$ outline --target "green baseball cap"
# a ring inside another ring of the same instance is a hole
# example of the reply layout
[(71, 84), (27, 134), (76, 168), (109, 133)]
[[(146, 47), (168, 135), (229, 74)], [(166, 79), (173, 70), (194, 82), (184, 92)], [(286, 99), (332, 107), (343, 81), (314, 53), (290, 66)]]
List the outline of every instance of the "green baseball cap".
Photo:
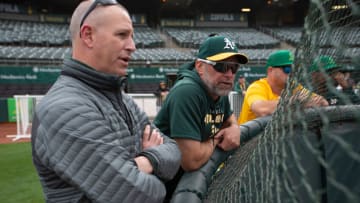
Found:
[(236, 56), (241, 64), (246, 64), (248, 61), (248, 57), (243, 54), (239, 53), (235, 43), (228, 38), (223, 36), (214, 36), (207, 38), (200, 46), (197, 58), (213, 61), (220, 61), (228, 58), (234, 56)]
[(319, 56), (319, 57), (315, 59), (310, 67), (310, 71), (312, 72), (319, 71), (321, 69), (328, 71), (332, 70), (336, 68), (340, 68), (340, 66), (336, 64), (332, 57), (331, 56), (323, 55), (324, 56)]
[(280, 51), (273, 52), (269, 57), (267, 61), (266, 67), (271, 67), (269, 66), (276, 67), (281, 66), (292, 65), (294, 61), (294, 55), (288, 50), (278, 50)]

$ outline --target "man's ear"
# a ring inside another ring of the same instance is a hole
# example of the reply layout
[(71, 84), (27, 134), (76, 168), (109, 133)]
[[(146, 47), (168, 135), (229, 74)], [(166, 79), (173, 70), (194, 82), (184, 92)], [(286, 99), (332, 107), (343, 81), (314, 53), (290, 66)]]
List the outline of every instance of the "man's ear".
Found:
[(202, 62), (198, 60), (196, 60), (195, 63), (195, 67), (197, 71), (199, 74), (200, 75), (202, 75), (204, 71), (205, 70), (203, 70), (205, 66), (204, 66)]
[(81, 28), (80, 32), (81, 38), (87, 46), (92, 48), (93, 46), (93, 31), (91, 26), (87, 25), (83, 25)]

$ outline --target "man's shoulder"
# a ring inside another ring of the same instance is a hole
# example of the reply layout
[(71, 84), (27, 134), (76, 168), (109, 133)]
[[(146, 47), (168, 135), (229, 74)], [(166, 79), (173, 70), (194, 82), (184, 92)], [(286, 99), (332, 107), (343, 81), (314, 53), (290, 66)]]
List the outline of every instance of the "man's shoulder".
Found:
[(269, 84), (266, 79), (267, 78), (262, 78), (260, 79), (255, 81), (250, 84), (249, 87), (249, 88), (253, 87), (252, 88), (256, 87), (257, 88), (267, 86), (269, 86)]
[(44, 97), (44, 102), (46, 101), (48, 106), (65, 106), (70, 104), (82, 106), (97, 103), (105, 103), (106, 100), (104, 94), (101, 93), (101, 90), (97, 90), (84, 85), (76, 80), (72, 78), (65, 77), (57, 80)]
[(171, 88), (170, 93), (174, 94), (177, 93), (186, 93), (187, 95), (192, 94), (198, 94), (198, 93), (203, 91), (199, 84), (196, 82), (190, 79), (183, 79), (179, 81), (175, 84), (175, 86)]
[(204, 89), (197, 84), (190, 81), (178, 81), (181, 83), (178, 83), (172, 88), (167, 96), (165, 103), (165, 105), (176, 105), (176, 108), (184, 107), (188, 108), (198, 106), (199, 104), (207, 101), (207, 94)]

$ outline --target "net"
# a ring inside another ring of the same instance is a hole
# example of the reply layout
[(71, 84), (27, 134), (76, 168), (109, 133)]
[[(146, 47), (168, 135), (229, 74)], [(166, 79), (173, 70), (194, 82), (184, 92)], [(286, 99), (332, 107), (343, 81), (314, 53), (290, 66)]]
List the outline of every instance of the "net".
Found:
[(32, 117), (35, 109), (36, 104), (40, 101), (43, 96), (39, 95), (15, 95), (16, 114), (17, 134), (14, 136), (12, 136), (14, 141), (23, 138), (30, 138), (31, 136)]
[[(359, 93), (357, 89), (359, 85), (360, 47), (360, 12), (359, 1), (347, 0), (311, 0), (300, 42), (296, 47), (295, 58), (295, 68), (289, 79), (287, 88), (282, 94), (278, 107), (264, 131), (237, 150), (227, 160), (223, 168), (213, 176), (205, 196), (200, 198), (205, 202), (335, 202), (360, 202), (360, 157), (360, 110), (359, 103)], [(310, 91), (327, 97), (331, 94), (330, 104), (339, 104), (330, 107), (306, 109), (304, 105), (313, 96), (307, 91), (296, 91), (300, 84)], [(342, 69), (333, 69), (344, 74), (349, 85), (346, 90), (332, 81), (336, 71), (331, 71), (320, 61), (316, 61), (323, 56), (330, 56)], [(314, 72), (314, 64), (319, 68)]]

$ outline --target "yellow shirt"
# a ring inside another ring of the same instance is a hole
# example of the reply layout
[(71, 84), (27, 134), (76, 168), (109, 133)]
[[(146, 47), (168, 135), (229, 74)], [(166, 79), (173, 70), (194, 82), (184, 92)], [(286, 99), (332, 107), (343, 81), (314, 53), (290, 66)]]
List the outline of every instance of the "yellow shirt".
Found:
[(251, 106), (253, 102), (260, 100), (267, 100), (265, 101), (278, 100), (280, 96), (274, 93), (273, 93), (271, 88), (269, 84), (266, 79), (267, 78), (263, 78), (261, 79), (256, 81), (251, 84), (248, 88), (243, 102), (242, 109), (240, 113), (240, 116), (238, 120), (238, 124), (242, 124), (257, 117), (251, 110)]

